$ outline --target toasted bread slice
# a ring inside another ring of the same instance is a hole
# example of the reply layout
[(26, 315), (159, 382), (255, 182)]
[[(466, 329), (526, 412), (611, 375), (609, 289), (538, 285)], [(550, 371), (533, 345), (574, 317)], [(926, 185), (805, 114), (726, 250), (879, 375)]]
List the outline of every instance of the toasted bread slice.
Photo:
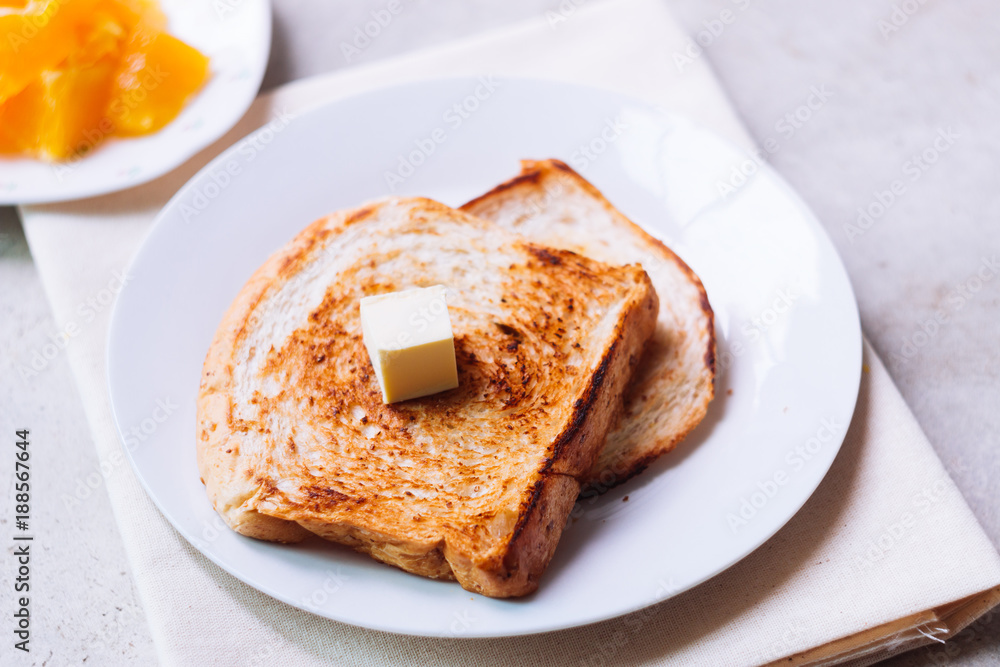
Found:
[(703, 418), (714, 395), (715, 347), (713, 313), (701, 281), (678, 256), (615, 209), (589, 182), (559, 160), (523, 161), (521, 174), (462, 207), (465, 211), (494, 222), (539, 243), (572, 251), (612, 264), (640, 263), (649, 273), (660, 299), (658, 323), (639, 369), (626, 394), (622, 420), (611, 433), (588, 480), (588, 495), (621, 483), (645, 469), (655, 459), (674, 448)]
[[(655, 326), (658, 301), (647, 274), (637, 266), (610, 266), (570, 252), (535, 245), (500, 227), (426, 199), (392, 198), (318, 220), (272, 257), (249, 280), (224, 317), (205, 361), (198, 403), (198, 463), (208, 494), (218, 512), (236, 532), (261, 539), (292, 542), (314, 533), (421, 576), (458, 580), (464, 588), (498, 598), (531, 593), (552, 555), (573, 504), (620, 407), (622, 393)], [(358, 300), (363, 296), (437, 284), (446, 285), (458, 365), (459, 387), (437, 395), (385, 405), (362, 339)]]

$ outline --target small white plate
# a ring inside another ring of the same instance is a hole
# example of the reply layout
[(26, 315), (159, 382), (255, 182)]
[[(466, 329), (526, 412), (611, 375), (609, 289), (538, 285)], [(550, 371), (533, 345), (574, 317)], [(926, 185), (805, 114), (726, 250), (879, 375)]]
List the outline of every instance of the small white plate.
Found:
[(83, 198), (129, 188), (165, 174), (223, 135), (241, 118), (255, 98), (264, 74), (270, 49), (271, 19), (269, 0), (161, 0), (161, 6), (168, 19), (168, 32), (210, 56), (211, 78), (173, 121), (158, 132), (143, 137), (106, 139), (84, 157), (59, 163), (48, 163), (41, 160), (0, 156), (0, 205), (45, 203)]
[[(339, 101), (294, 118), (281, 132), (263, 130), (269, 143), (251, 161), (235, 145), (200, 172), (166, 206), (130, 268), (131, 280), (119, 296), (109, 337), (109, 377), (115, 415), (137, 474), (162, 512), (198, 550), (235, 576), (275, 598), (332, 619), (385, 631), (430, 636), (499, 636), (541, 632), (585, 624), (633, 611), (697, 585), (742, 559), (782, 527), (812, 494), (834, 460), (855, 407), (861, 368), (861, 339), (856, 303), (843, 266), (820, 225), (799, 198), (768, 167), (761, 167), (735, 192), (721, 201), (717, 184), (746, 162), (746, 156), (708, 131), (617, 95), (578, 86), (523, 80), (489, 82), (461, 78), (394, 87)], [(457, 585), (410, 575), (319, 539), (293, 547), (243, 538), (225, 527), (208, 502), (195, 465), (195, 402), (204, 356), (224, 311), (256, 267), (307, 224), (326, 213), (390, 193), (426, 195), (456, 206), (516, 174), (520, 158), (560, 157), (579, 169), (627, 215), (664, 239), (702, 276), (715, 311), (719, 342), (717, 396), (705, 420), (679, 448), (628, 483), (580, 504), (537, 593), (519, 601), (494, 600), (468, 593)], [(168, 417), (157, 402), (177, 405)]]

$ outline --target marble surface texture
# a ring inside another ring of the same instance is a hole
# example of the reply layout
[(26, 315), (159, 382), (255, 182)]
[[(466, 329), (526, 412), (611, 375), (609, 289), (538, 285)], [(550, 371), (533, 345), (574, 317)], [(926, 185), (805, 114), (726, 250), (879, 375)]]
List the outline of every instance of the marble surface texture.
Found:
[[(953, 478), (996, 545), (1000, 546), (1000, 504), (995, 480), (1000, 476), (1000, 341), (1000, 49), (1000, 7), (986, 0), (947, 3), (928, 0), (845, 0), (829, 3), (782, 0), (666, 0), (686, 30), (705, 45), (698, 56), (711, 63), (751, 132), (761, 144), (773, 137), (779, 146), (769, 160), (813, 207), (842, 255), (857, 294), (863, 326)], [(106, 495), (99, 486), (87, 500), (86, 520), (70, 522), (58, 489), (72, 489), (97, 470), (97, 460), (68, 364), (59, 354), (37, 378), (20, 379), (13, 365), (44, 345), (56, 328), (13, 208), (0, 210), (0, 433), (32, 428), (37, 486), (53, 491), (37, 495), (33, 511), (38, 531), (46, 535), (33, 565), (39, 588), (31, 657), (10, 662), (9, 642), (0, 649), (1, 664), (76, 665), (156, 664), (155, 654)], [(338, 46), (385, 1), (274, 0), (275, 31), (265, 88), (494, 28), (559, 7), (559, 0), (403, 0), (406, 9), (350, 64)], [(898, 666), (954, 664), (968, 667), (1000, 664), (1000, 610), (951, 640), (895, 658), (884, 664)], [(9, 462), (0, 463), (4, 498), (11, 496)], [(0, 517), (0, 539), (9, 544), (9, 516)], [(0, 578), (9, 582), (11, 558), (0, 561)], [(734, 19), (720, 29), (717, 19), (728, 9)]]

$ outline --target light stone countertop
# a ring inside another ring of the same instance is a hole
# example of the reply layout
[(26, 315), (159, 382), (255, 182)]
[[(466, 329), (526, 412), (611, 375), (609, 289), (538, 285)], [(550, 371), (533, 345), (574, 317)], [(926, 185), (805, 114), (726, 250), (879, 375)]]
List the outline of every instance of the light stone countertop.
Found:
[[(666, 0), (686, 30), (705, 45), (689, 53), (709, 60), (759, 145), (778, 146), (767, 158), (814, 209), (840, 251), (855, 288), (865, 330), (953, 478), (996, 545), (1000, 546), (1000, 506), (995, 479), (1000, 478), (1000, 170), (1000, 7), (986, 0), (950, 3), (915, 0), (808, 2), (788, 0)], [(47, 343), (56, 328), (13, 209), (0, 207), (0, 434), (31, 428), (35, 493), (32, 513), (38, 536), (31, 574), (36, 582), (31, 657), (13, 656), (9, 641), (0, 644), (0, 664), (73, 665), (156, 664), (152, 640), (136, 595), (108, 499), (100, 484), (71, 512), (65, 498), (100, 473), (77, 391), (64, 355), (57, 355), (37, 377), (22, 379), (13, 368)], [(375, 60), (507, 24), (561, 6), (558, 0), (402, 0), (405, 10), (349, 64), (340, 47), (386, 0), (331, 3), (327, 0), (274, 0), (274, 44), (264, 87)], [(896, 666), (951, 664), (972, 667), (1000, 664), (1000, 614), (998, 610), (948, 643), (919, 650), (883, 663)], [(0, 491), (12, 497), (12, 462), (0, 460)], [(10, 516), (0, 517), (0, 540), (10, 545)], [(12, 558), (0, 560), (0, 577), (10, 582)], [(0, 608), (10, 610), (12, 591), (0, 590)]]

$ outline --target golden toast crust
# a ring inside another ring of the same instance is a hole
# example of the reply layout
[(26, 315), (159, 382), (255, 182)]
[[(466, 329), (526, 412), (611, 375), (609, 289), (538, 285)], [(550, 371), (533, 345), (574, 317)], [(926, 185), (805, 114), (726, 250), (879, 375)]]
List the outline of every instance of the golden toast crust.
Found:
[(641, 472), (657, 458), (673, 449), (704, 418), (714, 394), (716, 348), (713, 312), (701, 280), (671, 249), (620, 213), (594, 186), (559, 160), (524, 161), (520, 174), (462, 206), (462, 210), (494, 222), (540, 243), (570, 250), (612, 264), (641, 263), (650, 276), (660, 299), (659, 320), (637, 375), (626, 392), (622, 420), (612, 431), (587, 482), (584, 495), (593, 495), (621, 483)]
[[(639, 268), (604, 265), (571, 252), (534, 245), (491, 224), (425, 199), (394, 198), (317, 220), (260, 267), (227, 310), (206, 358), (198, 402), (197, 462), (212, 504), (234, 530), (258, 539), (293, 542), (315, 533), (413, 573), (436, 578), (456, 578), (465, 588), (495, 597), (521, 596), (534, 590), (552, 555), (580, 487), (620, 409), (621, 396), (655, 324), (658, 301), (647, 274)], [(448, 285), (461, 387), (438, 395), (384, 406), (361, 338), (356, 302), (362, 296), (437, 283)]]

